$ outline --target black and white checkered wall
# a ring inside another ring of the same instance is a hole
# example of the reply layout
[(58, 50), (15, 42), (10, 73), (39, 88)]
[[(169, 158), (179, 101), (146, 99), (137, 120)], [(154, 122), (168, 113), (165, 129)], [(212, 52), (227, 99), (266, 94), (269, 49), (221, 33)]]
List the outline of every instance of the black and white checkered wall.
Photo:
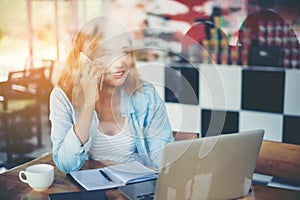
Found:
[[(265, 134), (264, 139), (274, 141), (289, 143), (300, 144), (300, 70), (294, 69), (287, 69), (267, 67), (248, 67), (220, 65), (215, 66), (207, 64), (194, 67), (188, 64), (180, 63), (164, 65), (157, 63), (138, 63), (138, 69), (143, 79), (147, 80), (153, 83), (158, 91), (163, 100), (165, 100), (169, 117), (171, 122), (172, 129), (176, 131), (197, 132), (202, 136), (216, 132), (228, 133), (261, 128), (265, 130)], [(213, 126), (221, 122), (221, 126)]]

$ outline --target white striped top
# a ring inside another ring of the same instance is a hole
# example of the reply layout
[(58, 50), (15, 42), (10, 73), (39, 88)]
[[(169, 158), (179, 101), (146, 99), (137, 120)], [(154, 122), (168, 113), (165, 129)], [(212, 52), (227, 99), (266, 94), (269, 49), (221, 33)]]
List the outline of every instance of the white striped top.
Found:
[(140, 161), (139, 156), (137, 152), (135, 143), (134, 138), (130, 133), (128, 129), (128, 124), (126, 119), (125, 122), (125, 127), (118, 133), (114, 135), (107, 135), (100, 131), (98, 127), (96, 135), (94, 138), (94, 140), (90, 149), (90, 157), (95, 160), (106, 160), (118, 162), (127, 162), (136, 161), (134, 160)]

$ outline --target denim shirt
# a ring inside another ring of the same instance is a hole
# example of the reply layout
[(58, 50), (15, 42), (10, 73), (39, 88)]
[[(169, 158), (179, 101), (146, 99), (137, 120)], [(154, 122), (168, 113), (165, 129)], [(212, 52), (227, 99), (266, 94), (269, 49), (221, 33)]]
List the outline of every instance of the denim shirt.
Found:
[[(152, 84), (144, 82), (142, 86), (142, 90), (137, 92), (133, 96), (129, 96), (121, 89), (121, 97), (120, 108), (122, 116), (128, 118), (129, 127), (132, 134), (134, 134), (134, 138), (138, 153), (141, 159), (142, 163), (149, 167), (155, 168), (159, 167), (161, 153), (165, 144), (174, 140), (165, 105)], [(89, 157), (88, 153), (99, 123), (96, 111), (94, 111), (90, 130), (90, 136), (87, 142), (83, 146), (75, 134), (73, 128), (77, 119), (77, 114), (71, 103), (62, 89), (57, 86), (52, 91), (50, 97), (50, 114), (49, 118), (51, 122), (51, 138), (53, 145), (53, 159), (56, 165), (63, 173), (67, 173), (78, 170), (82, 167), (85, 161)]]

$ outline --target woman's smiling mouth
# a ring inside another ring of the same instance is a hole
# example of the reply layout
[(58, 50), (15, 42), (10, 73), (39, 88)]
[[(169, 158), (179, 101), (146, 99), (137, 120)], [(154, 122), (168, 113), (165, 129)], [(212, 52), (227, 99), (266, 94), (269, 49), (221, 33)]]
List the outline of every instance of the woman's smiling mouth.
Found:
[(122, 78), (126, 71), (124, 69), (123, 71), (113, 72), (111, 74), (114, 79), (117, 79)]

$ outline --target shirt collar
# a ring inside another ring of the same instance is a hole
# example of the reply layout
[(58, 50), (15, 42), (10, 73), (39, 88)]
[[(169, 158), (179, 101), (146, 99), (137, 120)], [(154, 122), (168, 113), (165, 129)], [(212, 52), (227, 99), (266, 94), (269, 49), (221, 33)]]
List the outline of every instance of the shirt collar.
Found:
[(121, 89), (121, 98), (120, 102), (121, 108), (120, 107), (121, 111), (121, 115), (125, 117), (129, 116), (132, 113), (134, 113), (134, 109), (132, 100), (132, 96), (130, 96), (123, 90), (125, 89)]

